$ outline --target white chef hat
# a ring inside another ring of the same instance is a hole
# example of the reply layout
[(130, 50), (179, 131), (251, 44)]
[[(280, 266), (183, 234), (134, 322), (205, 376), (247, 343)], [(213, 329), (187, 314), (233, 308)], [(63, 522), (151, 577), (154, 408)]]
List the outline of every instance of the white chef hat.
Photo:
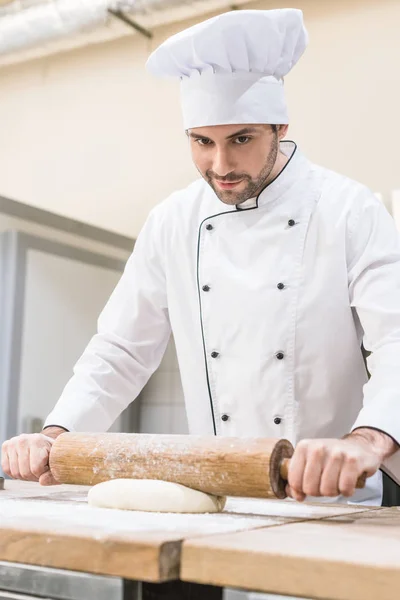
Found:
[(187, 29), (169, 38), (150, 55), (146, 66), (150, 73), (161, 76), (174, 76), (181, 79), (181, 99), (185, 129), (226, 124), (285, 124), (289, 122), (283, 86), (283, 79), (302, 56), (308, 42), (308, 35), (304, 26), (302, 10), (294, 9), (272, 10), (240, 10), (224, 13)]

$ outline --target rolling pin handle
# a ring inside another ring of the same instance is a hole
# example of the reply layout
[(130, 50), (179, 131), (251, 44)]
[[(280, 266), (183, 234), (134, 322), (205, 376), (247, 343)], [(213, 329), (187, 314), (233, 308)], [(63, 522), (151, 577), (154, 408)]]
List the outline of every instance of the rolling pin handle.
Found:
[[(280, 474), (282, 478), (284, 481), (288, 481), (288, 477), (290, 461), (292, 459), (288, 458), (284, 458), (281, 462), (280, 467)], [(364, 472), (358, 479), (356, 484), (356, 488), (359, 489), (363, 489), (365, 486), (366, 481), (367, 477), (367, 473)]]
[(280, 474), (283, 480), (287, 482), (288, 480), (288, 475), (290, 462), (290, 458), (285, 458), (281, 461), (280, 470)]

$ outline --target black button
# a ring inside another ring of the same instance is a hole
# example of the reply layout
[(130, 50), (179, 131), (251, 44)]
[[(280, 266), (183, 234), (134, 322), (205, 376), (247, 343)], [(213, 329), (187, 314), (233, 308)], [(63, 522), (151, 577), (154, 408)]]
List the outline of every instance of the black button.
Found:
[(281, 423), (282, 419), (279, 417), (275, 417), (274, 420), (274, 424), (279, 425)]
[(279, 352), (276, 354), (276, 358), (279, 360), (282, 360), (284, 358), (284, 354), (283, 352)]
[(221, 417), (222, 421), (227, 421), (229, 420), (229, 416), (227, 414), (223, 414)]
[(210, 289), (211, 288), (207, 285), (204, 285), (202, 288), (203, 291), (208, 292)]
[(207, 224), (206, 227), (206, 229), (210, 231), (211, 229), (212, 231), (213, 227), (211, 224)]
[(288, 224), (291, 228), (292, 227), (296, 224), (294, 220), (292, 219), (291, 218), (288, 222)]
[(219, 355), (219, 353), (215, 351), (214, 350), (211, 354), (212, 359), (213, 358), (217, 358)]
[(279, 290), (283, 290), (285, 287), (286, 286), (282, 283), (278, 283), (277, 286), (277, 287)]

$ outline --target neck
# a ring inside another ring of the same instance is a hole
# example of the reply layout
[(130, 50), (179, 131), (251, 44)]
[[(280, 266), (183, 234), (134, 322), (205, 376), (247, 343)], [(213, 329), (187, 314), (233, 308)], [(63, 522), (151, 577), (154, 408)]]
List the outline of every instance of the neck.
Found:
[(286, 165), (288, 163), (289, 159), (283, 152), (279, 151), (276, 160), (272, 169), (267, 179), (263, 183), (261, 188), (257, 191), (257, 195), (267, 188), (270, 183), (277, 178)]
[(285, 154), (280, 151), (279, 150), (275, 164), (268, 178), (266, 183), (267, 185), (277, 177), (286, 165), (289, 159), (288, 158)]

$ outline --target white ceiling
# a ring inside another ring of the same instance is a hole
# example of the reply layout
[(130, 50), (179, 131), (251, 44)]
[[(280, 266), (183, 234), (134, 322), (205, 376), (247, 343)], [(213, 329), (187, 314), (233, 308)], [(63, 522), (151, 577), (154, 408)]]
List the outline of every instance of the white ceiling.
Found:
[[(124, 12), (140, 25), (150, 31), (160, 26), (202, 16), (214, 12), (230, 10), (233, 4), (237, 7), (248, 4), (251, 0), (85, 0), (15, 0), (0, 0), (0, 66), (29, 60), (37, 57), (56, 53), (85, 45), (103, 42), (120, 37), (137, 34), (125, 24), (107, 15), (107, 8), (131, 9)], [(82, 19), (80, 14), (82, 8)]]

